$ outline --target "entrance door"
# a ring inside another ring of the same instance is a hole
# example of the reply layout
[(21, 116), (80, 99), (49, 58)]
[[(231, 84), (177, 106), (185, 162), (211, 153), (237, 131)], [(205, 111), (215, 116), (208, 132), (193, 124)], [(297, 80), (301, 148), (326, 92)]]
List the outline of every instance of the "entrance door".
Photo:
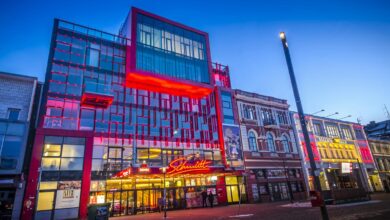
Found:
[(136, 207), (137, 213), (147, 213), (155, 211), (159, 210), (158, 209), (158, 198), (162, 197), (161, 196), (161, 194), (160, 190), (152, 189), (148, 189), (146, 190), (137, 190), (136, 193)]
[(135, 213), (135, 197), (134, 199), (135, 194), (134, 191), (128, 191), (127, 202), (127, 215), (134, 215)]
[(111, 204), (110, 208), (110, 212), (111, 216), (117, 216), (121, 215), (121, 192), (108, 192), (107, 191), (106, 202)]
[(228, 203), (235, 203), (239, 202), (239, 192), (238, 187), (237, 185), (234, 185), (230, 186), (226, 186), (226, 191), (227, 195)]
[(280, 190), (279, 185), (275, 183), (276, 184), (271, 184), (270, 182), (269, 186), (269, 190), (271, 194), (271, 201), (280, 201), (282, 199)]

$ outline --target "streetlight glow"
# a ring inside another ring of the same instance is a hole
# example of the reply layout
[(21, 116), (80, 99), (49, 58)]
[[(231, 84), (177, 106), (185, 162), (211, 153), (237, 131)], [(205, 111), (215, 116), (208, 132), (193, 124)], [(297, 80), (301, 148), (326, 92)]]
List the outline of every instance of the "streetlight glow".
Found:
[(284, 32), (280, 32), (279, 36), (281, 40), (282, 38), (284, 41), (285, 37), (285, 33)]

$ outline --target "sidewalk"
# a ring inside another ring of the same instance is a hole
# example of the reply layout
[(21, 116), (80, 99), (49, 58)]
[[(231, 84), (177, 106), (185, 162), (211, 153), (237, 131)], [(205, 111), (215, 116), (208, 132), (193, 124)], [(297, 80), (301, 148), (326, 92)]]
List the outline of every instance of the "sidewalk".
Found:
[[(284, 220), (321, 219), (320, 209), (316, 207), (314, 208), (307, 202), (292, 203), (286, 202), (279, 202), (255, 204), (245, 204), (241, 205), (240, 210), (238, 205), (233, 205), (210, 208), (202, 208), (167, 211), (167, 219), (183, 219), (187, 220), (210, 219), (222, 220), (223, 219), (239, 219)], [(380, 219), (388, 220), (390, 215), (390, 194), (374, 194), (371, 201), (334, 205), (327, 206), (330, 219), (356, 220), (367, 219), (377, 220)], [(159, 213), (141, 214), (133, 216), (114, 217), (109, 219), (119, 220), (130, 219), (130, 220), (143, 219), (163, 219), (164, 213)]]

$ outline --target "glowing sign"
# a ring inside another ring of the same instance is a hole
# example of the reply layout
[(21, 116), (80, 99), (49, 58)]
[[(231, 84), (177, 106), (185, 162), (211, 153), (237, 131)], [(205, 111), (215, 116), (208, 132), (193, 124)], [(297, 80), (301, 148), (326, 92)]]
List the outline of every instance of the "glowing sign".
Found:
[(341, 173), (351, 173), (352, 171), (352, 163), (341, 163), (341, 169), (342, 167)]
[(150, 168), (148, 166), (145, 161), (140, 165), (139, 172), (143, 173), (147, 173), (150, 172)]
[(210, 169), (209, 165), (212, 161), (202, 160), (190, 161), (185, 158), (180, 158), (173, 160), (169, 165), (169, 166), (167, 174), (176, 174), (189, 173), (201, 171), (209, 171)]
[(126, 168), (127, 169), (121, 171), (113, 176), (113, 178), (121, 178), (130, 176), (131, 172), (131, 169), (133, 168), (130, 167)]

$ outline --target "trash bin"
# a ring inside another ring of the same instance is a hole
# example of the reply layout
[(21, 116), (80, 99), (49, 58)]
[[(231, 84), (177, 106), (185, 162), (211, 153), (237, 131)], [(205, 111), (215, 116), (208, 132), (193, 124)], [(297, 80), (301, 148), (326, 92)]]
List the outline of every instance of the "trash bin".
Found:
[(93, 204), (88, 206), (88, 220), (108, 220), (109, 218), (109, 209), (111, 204), (109, 203), (103, 203), (101, 204)]

